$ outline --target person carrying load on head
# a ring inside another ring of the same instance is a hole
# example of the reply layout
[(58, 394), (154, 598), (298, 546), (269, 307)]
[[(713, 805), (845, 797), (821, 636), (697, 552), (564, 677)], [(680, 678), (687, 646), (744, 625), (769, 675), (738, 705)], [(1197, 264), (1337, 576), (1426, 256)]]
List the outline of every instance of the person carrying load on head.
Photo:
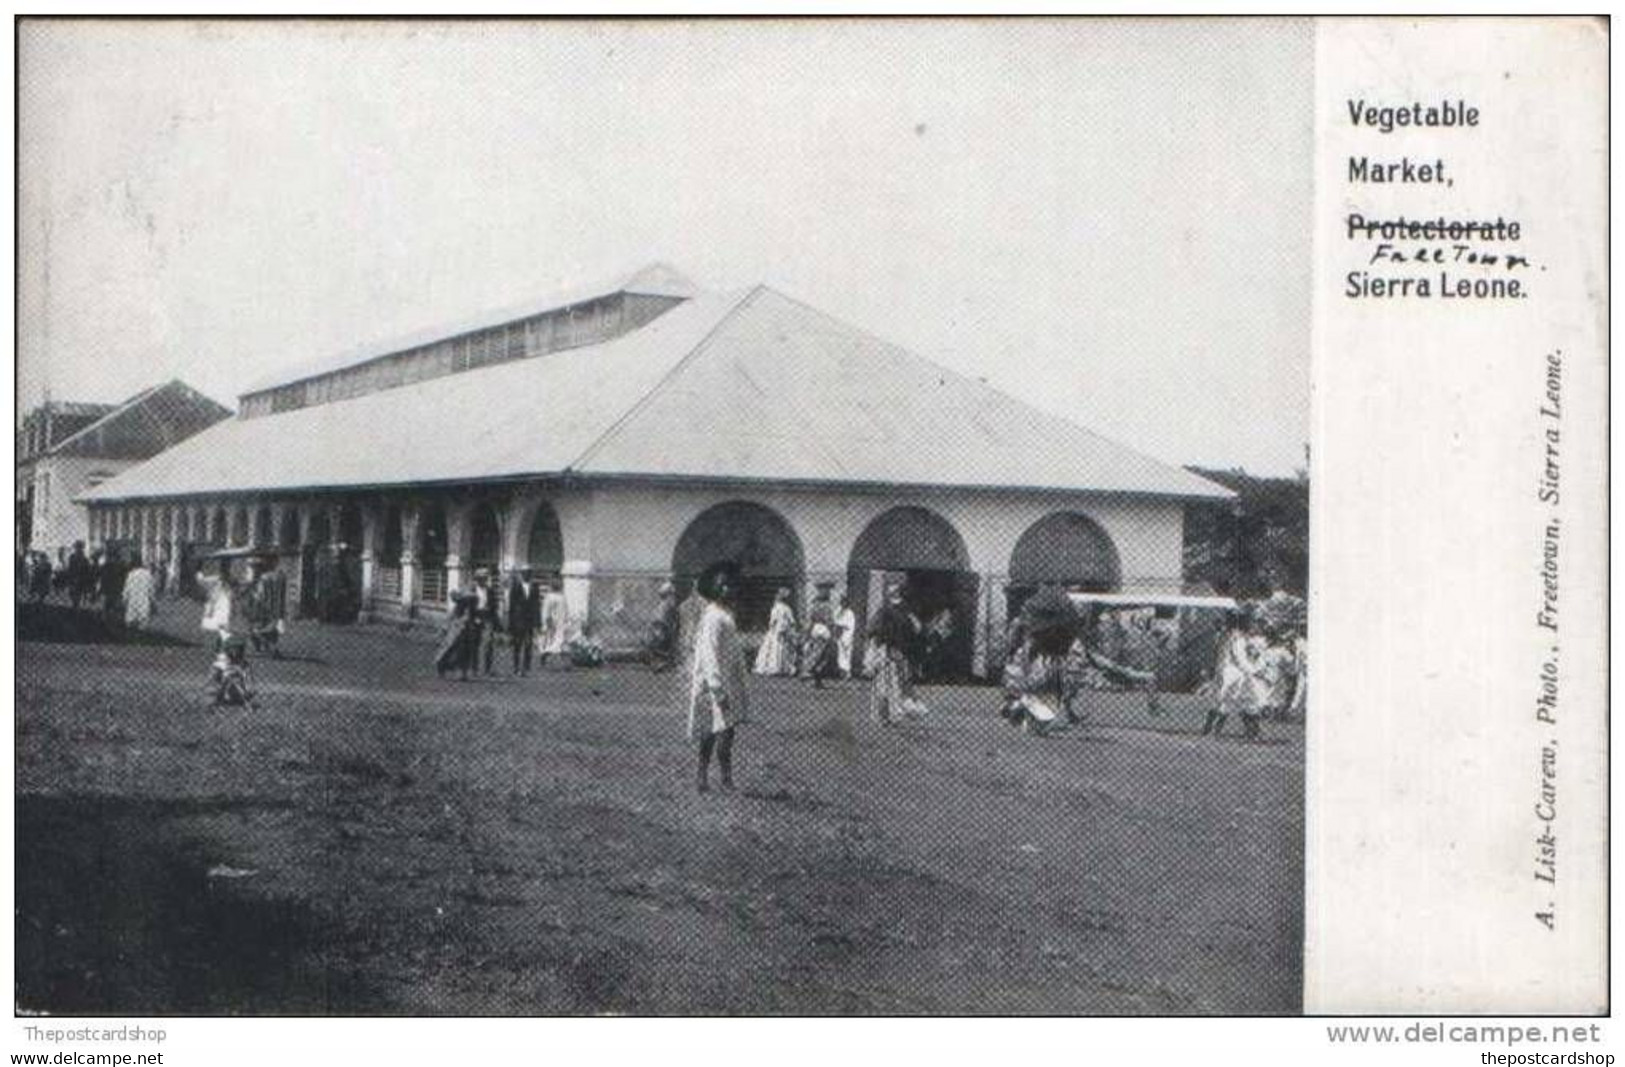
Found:
[(1020, 612), (1020, 642), (1006, 660), (1003, 676), (1004, 698), (1000, 713), (1011, 725), (1038, 736), (1056, 732), (1076, 721), (1073, 707), (1081, 681), (1080, 668), (1082, 654), (1078, 614), (1069, 598), (1057, 590), (1044, 588), (1027, 599)]

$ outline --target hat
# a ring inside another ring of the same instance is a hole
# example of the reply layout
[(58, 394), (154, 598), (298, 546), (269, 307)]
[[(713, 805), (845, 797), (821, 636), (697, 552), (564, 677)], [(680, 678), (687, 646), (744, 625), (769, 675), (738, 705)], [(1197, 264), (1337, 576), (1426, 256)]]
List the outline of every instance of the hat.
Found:
[(475, 578), (488, 577), (490, 576), (490, 572), (488, 568), (482, 566), (480, 567), (476, 567), (473, 573)]
[(663, 596), (673, 596), (677, 593), (674, 585), (671, 581), (663, 581), (658, 590), (658, 595)]

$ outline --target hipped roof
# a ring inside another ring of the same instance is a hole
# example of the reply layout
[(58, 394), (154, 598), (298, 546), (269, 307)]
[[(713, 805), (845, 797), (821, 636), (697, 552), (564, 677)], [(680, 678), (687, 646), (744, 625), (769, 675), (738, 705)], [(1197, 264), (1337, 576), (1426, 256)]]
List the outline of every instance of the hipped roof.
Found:
[(697, 295), (631, 333), (597, 344), (491, 366), (289, 412), (225, 421), (86, 493), (85, 500), (108, 501), (252, 492), (268, 493), (573, 475), (588, 478), (686, 479), (846, 485), (1022, 488), (1222, 499), (1234, 494), (1185, 470), (1162, 463), (937, 365), (764, 286), (741, 293)]

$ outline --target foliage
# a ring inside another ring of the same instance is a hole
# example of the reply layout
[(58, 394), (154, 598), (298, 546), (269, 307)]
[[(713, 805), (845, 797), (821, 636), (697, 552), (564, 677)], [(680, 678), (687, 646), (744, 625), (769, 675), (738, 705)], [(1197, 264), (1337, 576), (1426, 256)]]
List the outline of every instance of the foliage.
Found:
[(1240, 470), (1222, 471), (1191, 467), (1191, 471), (1238, 493), (1235, 501), (1188, 507), (1185, 521), (1184, 566), (1187, 583), (1209, 585), (1216, 593), (1251, 599), (1266, 596), (1275, 588), (1303, 596), (1307, 588), (1309, 551), (1309, 480), (1303, 472), (1293, 477), (1257, 477)]

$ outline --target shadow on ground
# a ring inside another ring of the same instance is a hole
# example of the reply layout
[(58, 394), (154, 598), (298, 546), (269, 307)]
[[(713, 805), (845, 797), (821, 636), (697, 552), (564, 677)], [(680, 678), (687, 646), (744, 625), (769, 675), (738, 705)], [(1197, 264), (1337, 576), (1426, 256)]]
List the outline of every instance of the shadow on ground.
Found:
[(199, 801), (137, 801), (115, 798), (21, 796), (16, 799), (16, 1007), (23, 1010), (48, 1008), (53, 1014), (347, 1014), (377, 1010), (378, 1003), (358, 976), (324, 964), (322, 946), (331, 933), (303, 903), (252, 898), (237, 891), (230, 877), (213, 876), (199, 846), (174, 833), (172, 819), (199, 814)]
[(195, 646), (196, 642), (186, 641), (166, 633), (149, 630), (132, 630), (111, 622), (99, 612), (89, 607), (75, 609), (69, 606), (49, 603), (28, 602), (17, 604), (17, 634), (20, 641), (71, 644), (126, 644), (180, 647)]

